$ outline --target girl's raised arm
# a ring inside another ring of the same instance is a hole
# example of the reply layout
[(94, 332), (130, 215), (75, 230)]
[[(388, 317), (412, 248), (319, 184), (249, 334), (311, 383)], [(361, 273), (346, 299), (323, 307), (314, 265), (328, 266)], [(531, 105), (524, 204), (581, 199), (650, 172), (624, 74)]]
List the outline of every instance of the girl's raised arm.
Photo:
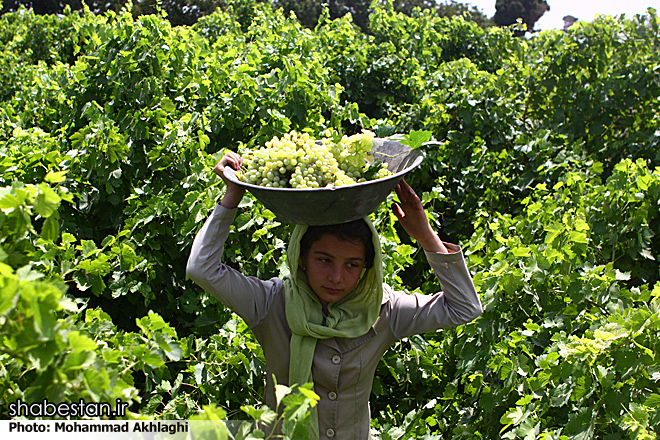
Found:
[(399, 198), (401, 204), (393, 203), (392, 210), (407, 233), (421, 245), (426, 251), (446, 254), (450, 252), (430, 225), (420, 199), (406, 181), (402, 180), (394, 189)]
[(237, 169), (241, 167), (241, 157), (234, 153), (227, 153), (213, 169), (226, 183), (226, 191), (220, 203), (206, 221), (196, 236), (192, 246), (186, 269), (188, 277), (243, 318), (249, 326), (257, 325), (266, 314), (273, 298), (283, 287), (280, 279), (263, 280), (253, 277), (247, 277), (222, 262), (225, 241), (228, 237), (231, 225), (236, 214), (236, 208), (244, 194), (244, 189), (224, 178), (223, 172), (225, 165)]

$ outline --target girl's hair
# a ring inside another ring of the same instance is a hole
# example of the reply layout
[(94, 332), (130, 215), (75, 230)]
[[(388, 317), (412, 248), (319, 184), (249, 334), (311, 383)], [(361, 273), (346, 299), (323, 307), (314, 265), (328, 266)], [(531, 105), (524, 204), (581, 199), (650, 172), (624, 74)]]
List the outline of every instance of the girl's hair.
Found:
[(341, 240), (353, 243), (360, 242), (363, 244), (365, 252), (365, 267), (369, 268), (373, 265), (375, 254), (373, 243), (372, 231), (363, 219), (359, 219), (351, 222), (331, 225), (313, 226), (309, 226), (301, 240), (300, 247), (300, 254), (301, 258), (308, 253), (313, 243), (320, 239), (324, 235), (333, 235)]

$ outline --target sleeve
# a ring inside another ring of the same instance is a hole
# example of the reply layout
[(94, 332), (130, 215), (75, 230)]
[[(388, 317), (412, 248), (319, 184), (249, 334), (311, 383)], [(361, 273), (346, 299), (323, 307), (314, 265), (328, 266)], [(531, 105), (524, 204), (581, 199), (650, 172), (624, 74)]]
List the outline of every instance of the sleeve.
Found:
[(247, 277), (234, 269), (222, 263), (222, 257), (225, 243), (228, 237), (231, 224), (236, 214), (236, 209), (227, 209), (218, 204), (197, 235), (193, 243), (191, 253), (187, 263), (186, 272), (189, 278), (228, 307), (246, 321), (248, 327), (255, 327), (266, 315), (274, 297), (283, 287), (282, 281), (277, 278), (262, 280), (255, 277)]
[(444, 243), (452, 253), (446, 254), (426, 252), (426, 257), (442, 287), (442, 291), (433, 295), (425, 295), (417, 293), (411, 295), (403, 292), (392, 292), (389, 302), (391, 330), (397, 339), (442, 328), (450, 328), (470, 322), (482, 313), (482, 306), (466, 264), (462, 251), (460, 247), (449, 243)]

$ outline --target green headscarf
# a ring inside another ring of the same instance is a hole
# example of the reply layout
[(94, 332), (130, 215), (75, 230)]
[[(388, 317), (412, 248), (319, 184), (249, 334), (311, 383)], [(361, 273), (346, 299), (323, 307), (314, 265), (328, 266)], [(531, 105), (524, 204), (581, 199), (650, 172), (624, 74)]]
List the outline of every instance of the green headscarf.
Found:
[[(287, 265), (290, 273), (284, 277), (286, 305), (286, 317), (293, 334), (290, 343), (289, 385), (294, 384), (301, 385), (313, 381), (311, 368), (317, 340), (336, 337), (353, 338), (366, 334), (379, 316), (383, 293), (382, 256), (378, 234), (370, 220), (366, 216), (364, 220), (372, 232), (372, 240), (375, 254), (373, 265), (362, 273), (355, 290), (337, 302), (328, 304), (328, 313), (325, 317), (325, 325), (323, 325), (324, 318), (320, 301), (308, 282), (306, 274), (300, 268), (300, 242), (307, 229), (306, 225), (298, 225), (294, 228), (287, 251)], [(315, 407), (312, 411), (312, 438), (319, 439), (317, 411)]]

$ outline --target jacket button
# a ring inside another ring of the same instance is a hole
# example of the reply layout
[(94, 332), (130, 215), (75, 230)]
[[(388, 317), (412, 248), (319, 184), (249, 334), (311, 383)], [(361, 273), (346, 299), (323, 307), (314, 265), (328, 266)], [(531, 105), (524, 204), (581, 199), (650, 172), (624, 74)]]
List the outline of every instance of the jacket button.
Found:
[(328, 398), (333, 401), (337, 399), (338, 396), (336, 392), (332, 391), (331, 390), (328, 394)]
[(341, 361), (341, 357), (338, 355), (334, 355), (331, 360), (335, 364), (339, 364)]
[(330, 428), (326, 430), (326, 436), (331, 438), (334, 437), (335, 433), (335, 431), (331, 428)]

